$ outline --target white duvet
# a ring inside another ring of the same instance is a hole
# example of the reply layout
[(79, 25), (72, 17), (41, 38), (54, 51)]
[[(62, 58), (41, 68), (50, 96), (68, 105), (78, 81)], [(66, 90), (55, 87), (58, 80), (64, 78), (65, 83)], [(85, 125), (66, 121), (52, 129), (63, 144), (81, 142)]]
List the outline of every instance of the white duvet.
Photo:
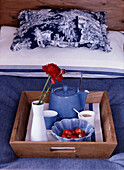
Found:
[[(115, 74), (111, 75), (111, 72), (114, 73), (121, 73), (121, 77), (123, 74), (124, 76), (124, 52), (123, 48), (124, 44), (124, 37), (120, 32), (114, 31), (109, 31), (108, 38), (109, 38), (112, 49), (113, 50), (109, 53), (104, 52), (100, 50), (91, 50), (85, 47), (77, 48), (60, 48), (56, 47), (42, 48), (37, 48), (32, 50), (24, 49), (21, 50), (16, 52), (12, 52), (10, 49), (11, 44), (14, 37), (14, 32), (16, 32), (16, 28), (12, 27), (3, 26), (1, 27), (0, 36), (0, 67), (1, 71), (0, 74), (17, 75), (25, 75), (24, 71), (18, 73), (18, 69), (41, 69), (41, 66), (52, 62), (57, 64), (59, 66), (68, 70), (73, 71), (83, 71), (84, 73), (84, 77), (109, 77), (113, 76), (116, 77), (120, 76)], [(44, 74), (33, 72), (35, 73), (26, 73), (27, 75), (26, 76), (44, 76)], [(17, 71), (15, 72), (4, 72), (4, 69), (17, 69)], [(103, 72), (99, 74), (94, 73), (91, 74), (87, 72), (88, 71), (93, 71), (99, 72)], [(73, 76), (78, 75), (76, 74), (78, 73), (74, 72), (70, 74), (72, 75), (73, 73)], [(110, 73), (110, 74), (105, 74), (107, 73), (105, 72)]]

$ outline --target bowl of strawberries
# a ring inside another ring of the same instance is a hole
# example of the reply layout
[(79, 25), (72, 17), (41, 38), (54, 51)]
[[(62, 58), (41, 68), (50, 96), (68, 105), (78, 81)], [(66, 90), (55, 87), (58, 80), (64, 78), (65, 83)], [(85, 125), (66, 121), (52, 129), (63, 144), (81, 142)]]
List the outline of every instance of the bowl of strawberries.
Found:
[(60, 121), (55, 122), (53, 126), (52, 127), (52, 132), (53, 136), (57, 138), (60, 141), (87, 141), (88, 139), (88, 142), (90, 138), (94, 132), (94, 129), (92, 125), (88, 124), (89, 123), (85, 120), (77, 119), (78, 118), (75, 118), (71, 119), (63, 119)]

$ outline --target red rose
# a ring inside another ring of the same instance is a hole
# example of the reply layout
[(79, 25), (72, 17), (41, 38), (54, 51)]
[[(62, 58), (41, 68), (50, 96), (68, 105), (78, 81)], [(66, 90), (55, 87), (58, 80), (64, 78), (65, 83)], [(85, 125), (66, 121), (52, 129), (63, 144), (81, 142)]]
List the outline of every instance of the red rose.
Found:
[(51, 75), (51, 83), (54, 84), (56, 83), (56, 79), (59, 83), (63, 78), (62, 74), (66, 73), (65, 72), (65, 69), (63, 69), (61, 70), (56, 64), (52, 63), (47, 65), (42, 66), (42, 70), (46, 72), (47, 75), (48, 73), (50, 77)]
[[(52, 84), (56, 84), (56, 79), (59, 83), (63, 78), (62, 74), (66, 73), (65, 72), (65, 69), (60, 69), (56, 64), (52, 63), (50, 64), (49, 64), (42, 66), (42, 70), (46, 72), (46, 74), (47, 74), (49, 75), (47, 80), (43, 88), (41, 95), (39, 99), (38, 105), (39, 105), (43, 104), (48, 93), (52, 85)], [(51, 83), (47, 89), (46, 91), (46, 88), (47, 86), (50, 79), (51, 79)]]

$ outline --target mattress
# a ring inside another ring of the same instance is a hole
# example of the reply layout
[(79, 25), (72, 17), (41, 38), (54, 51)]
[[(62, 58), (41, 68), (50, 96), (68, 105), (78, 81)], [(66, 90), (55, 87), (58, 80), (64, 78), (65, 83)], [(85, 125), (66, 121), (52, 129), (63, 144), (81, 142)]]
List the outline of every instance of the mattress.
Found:
[(14, 27), (3, 26), (1, 27), (0, 36), (0, 75), (11, 75), (15, 76), (34, 77), (44, 77), (47, 75), (42, 71), (41, 67), (45, 64), (50, 63), (55, 63), (62, 68), (66, 69), (66, 74), (63, 76), (68, 77), (80, 77), (81, 74), (83, 74), (83, 77), (92, 78), (107, 78), (124, 77), (124, 53), (123, 49), (124, 41), (124, 36), (120, 32), (114, 31), (109, 31), (108, 36), (109, 41), (110, 39), (110, 44), (112, 48), (112, 51), (108, 53), (105, 52), (100, 50), (91, 50), (85, 47), (77, 48), (60, 48), (56, 47), (42, 48), (38, 48), (31, 50), (27, 49), (23, 49), (19, 51), (13, 53), (10, 49), (14, 36), (15, 31), (16, 33), (16, 28)]

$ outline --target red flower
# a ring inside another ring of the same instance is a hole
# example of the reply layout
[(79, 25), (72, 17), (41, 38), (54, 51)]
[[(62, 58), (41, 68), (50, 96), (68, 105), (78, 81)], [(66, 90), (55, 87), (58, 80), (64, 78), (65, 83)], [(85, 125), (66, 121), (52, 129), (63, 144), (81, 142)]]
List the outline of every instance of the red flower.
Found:
[[(46, 74), (47, 74), (49, 75), (47, 80), (43, 88), (41, 95), (39, 99), (38, 105), (39, 105), (43, 104), (48, 93), (52, 85), (52, 84), (56, 84), (56, 79), (59, 83), (63, 78), (62, 74), (66, 73), (65, 72), (65, 69), (60, 69), (56, 64), (52, 63), (50, 64), (49, 64), (42, 66), (42, 70), (46, 72)], [(45, 91), (47, 86), (50, 79), (51, 77), (51, 83), (47, 89), (46, 93)]]
[(56, 64), (52, 63), (47, 65), (42, 66), (42, 70), (46, 72), (47, 75), (48, 73), (50, 77), (51, 75), (51, 82), (52, 84), (56, 84), (56, 79), (59, 83), (63, 78), (62, 74), (66, 73), (65, 72), (65, 69), (60, 69)]

